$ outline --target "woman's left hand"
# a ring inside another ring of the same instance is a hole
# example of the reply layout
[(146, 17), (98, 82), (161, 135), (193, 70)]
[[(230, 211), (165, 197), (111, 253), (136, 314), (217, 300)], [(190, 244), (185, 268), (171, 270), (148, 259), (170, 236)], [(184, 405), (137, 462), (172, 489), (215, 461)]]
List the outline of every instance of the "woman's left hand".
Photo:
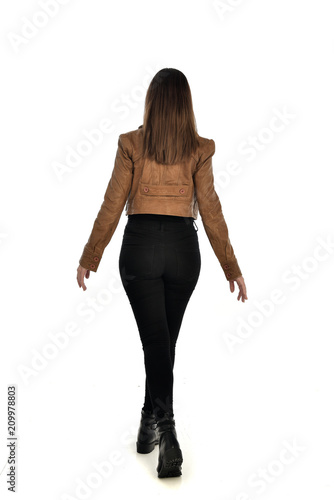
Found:
[(86, 277), (88, 279), (90, 275), (90, 270), (86, 269), (80, 265), (79, 265), (77, 269), (77, 280), (79, 287), (82, 287), (84, 291), (87, 289), (86, 284), (85, 286), (84, 279)]

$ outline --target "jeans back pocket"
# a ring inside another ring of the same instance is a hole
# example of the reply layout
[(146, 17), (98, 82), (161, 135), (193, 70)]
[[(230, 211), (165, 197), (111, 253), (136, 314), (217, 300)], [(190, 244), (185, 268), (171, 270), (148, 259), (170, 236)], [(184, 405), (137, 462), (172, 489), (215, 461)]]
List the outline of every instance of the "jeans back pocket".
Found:
[(140, 244), (128, 242), (123, 242), (121, 248), (119, 259), (119, 267), (121, 278), (131, 279), (148, 277), (152, 273), (154, 257), (154, 245), (150, 244)]

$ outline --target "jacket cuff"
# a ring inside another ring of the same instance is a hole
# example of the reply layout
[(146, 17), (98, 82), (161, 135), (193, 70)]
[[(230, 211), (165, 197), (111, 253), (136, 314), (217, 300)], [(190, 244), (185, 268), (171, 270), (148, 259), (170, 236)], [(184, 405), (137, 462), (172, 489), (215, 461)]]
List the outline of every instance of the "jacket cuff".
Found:
[(223, 270), (225, 274), (225, 276), (228, 281), (233, 280), (234, 280), (242, 275), (241, 271), (237, 262), (236, 260), (235, 262), (231, 262), (223, 264), (221, 264)]
[(99, 253), (90, 251), (85, 247), (81, 257), (79, 261), (79, 263), (82, 267), (91, 271), (96, 272), (99, 266), (102, 257)]

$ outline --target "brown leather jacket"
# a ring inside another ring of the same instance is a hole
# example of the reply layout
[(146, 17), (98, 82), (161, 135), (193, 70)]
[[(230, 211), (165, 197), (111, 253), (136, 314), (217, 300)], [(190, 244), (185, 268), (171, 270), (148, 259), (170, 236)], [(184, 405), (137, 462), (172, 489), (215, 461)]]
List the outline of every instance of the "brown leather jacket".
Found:
[(162, 165), (143, 158), (142, 151), (142, 124), (138, 129), (119, 135), (118, 146), (113, 171), (105, 193), (104, 200), (96, 218), (90, 236), (79, 261), (80, 265), (86, 269), (96, 272), (104, 251), (116, 229), (125, 205), (125, 211), (126, 215), (143, 213), (172, 215), (197, 218), (199, 209), (204, 228), (214, 252), (217, 257), (224, 272), (227, 280), (233, 280), (242, 275), (228, 235), (228, 229), (223, 214), (219, 198), (215, 190), (212, 165), (212, 157), (215, 151), (215, 140), (200, 137), (200, 146), (195, 154), (189, 160), (173, 165)]

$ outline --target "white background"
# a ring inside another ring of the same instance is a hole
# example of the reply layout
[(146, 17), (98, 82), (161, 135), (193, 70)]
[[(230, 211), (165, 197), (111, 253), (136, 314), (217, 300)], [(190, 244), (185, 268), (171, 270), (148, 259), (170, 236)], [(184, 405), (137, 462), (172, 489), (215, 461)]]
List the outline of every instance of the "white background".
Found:
[[(44, 1), (1, 2), (1, 195), (0, 230), (1, 290), (0, 495), (7, 499), (7, 385), (17, 384), (17, 495), (18, 499), (131, 498), (192, 498), (194, 494), (216, 500), (333, 499), (333, 285), (333, 15), (331, 0), (267, 0), (221, 1), (218, 8), (213, 1), (186, 0), (121, 2), (65, 0), (54, 15), (42, 14)], [(181, 478), (157, 478), (158, 446), (149, 456), (136, 454), (135, 443), (144, 393), (143, 354), (135, 321), (118, 273), (118, 258), (126, 217), (124, 212), (97, 272), (90, 275), (85, 293), (76, 282), (78, 262), (101, 204), (114, 164), (118, 135), (136, 129), (142, 124), (145, 94), (153, 74), (166, 66), (180, 69), (189, 80), (199, 135), (216, 140), (216, 152), (213, 159), (215, 182), (232, 243), (247, 286), (248, 302), (237, 301), (206, 236), (200, 217), (197, 221), (202, 260), (201, 276), (187, 309), (177, 345), (174, 378), (175, 420), (184, 459)], [(56, 173), (55, 162), (64, 164), (68, 148), (73, 148), (107, 117), (114, 129), (75, 166), (59, 177)], [(252, 157), (239, 148), (254, 138), (260, 146)], [(97, 472), (94, 464), (106, 462), (113, 466), (105, 477)], [(50, 337), (61, 332), (68, 345), (57, 348)], [(273, 122), (274, 115), (285, 110), (290, 119)], [(238, 172), (227, 176), (231, 161), (237, 162)], [(270, 131), (272, 123), (281, 124), (281, 131)], [(76, 335), (65, 333), (73, 323)]]

